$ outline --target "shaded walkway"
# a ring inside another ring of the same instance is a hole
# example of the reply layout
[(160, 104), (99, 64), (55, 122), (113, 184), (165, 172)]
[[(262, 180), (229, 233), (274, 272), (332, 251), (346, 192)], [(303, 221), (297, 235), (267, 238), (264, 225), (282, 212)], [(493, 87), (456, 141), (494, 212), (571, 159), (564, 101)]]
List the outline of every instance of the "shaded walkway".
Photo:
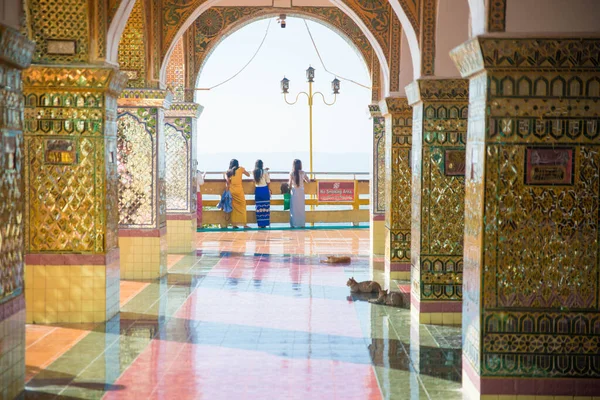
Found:
[[(169, 257), (169, 274), (158, 282), (122, 282), (121, 313), (107, 323), (94, 326), (64, 327), (71, 335), (58, 335), (55, 327), (28, 326), (28, 343), (36, 344), (27, 348), (28, 378), (26, 398), (39, 398), (176, 399), (231, 399), (235, 398), (310, 399), (460, 399), (460, 329), (431, 326), (410, 327), (409, 310), (372, 305), (361, 298), (350, 296), (345, 283), (349, 276), (369, 280), (370, 270), (368, 229), (337, 231), (211, 232), (198, 234), (198, 253)], [(353, 263), (346, 266), (319, 264), (320, 255), (326, 254), (353, 254)], [(39, 346), (44, 338), (53, 346)]]

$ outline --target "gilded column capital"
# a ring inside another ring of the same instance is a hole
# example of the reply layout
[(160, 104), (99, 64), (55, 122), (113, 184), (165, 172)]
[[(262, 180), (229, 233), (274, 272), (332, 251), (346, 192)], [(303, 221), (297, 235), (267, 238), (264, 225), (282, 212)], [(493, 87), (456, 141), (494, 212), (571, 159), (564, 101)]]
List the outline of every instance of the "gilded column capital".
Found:
[(600, 62), (600, 37), (574, 38), (518, 38), (496, 37), (488, 35), (482, 35), (468, 41), (451, 51), (450, 55), (463, 77), (467, 78), (484, 70), (505, 71), (525, 70), (534, 71), (558, 70), (581, 71), (596, 71)]
[(25, 69), (30, 65), (33, 52), (35, 48), (34, 43), (29, 40), (23, 35), (16, 30), (0, 24), (0, 60), (21, 69)]
[(371, 104), (367, 107), (369, 107), (369, 110), (371, 117), (375, 118), (377, 117), (381, 117), (382, 115), (380, 106), (377, 104)]
[(406, 92), (409, 104), (412, 106), (420, 102), (430, 102), (463, 101), (468, 102), (469, 96), (469, 83), (467, 79), (419, 79), (406, 86)]
[(199, 118), (204, 108), (203, 106), (197, 103), (189, 102), (174, 102), (169, 109), (165, 111), (165, 117), (170, 118), (184, 117)]
[(407, 116), (412, 117), (412, 108), (409, 106), (407, 98), (403, 97), (388, 97), (379, 103), (382, 115), (391, 114), (395, 115), (404, 114), (409, 115)]
[(173, 92), (169, 90), (155, 89), (143, 88), (145, 89), (130, 89), (128, 88), (122, 92), (118, 100), (118, 107), (157, 107), (165, 109), (165, 110), (171, 108), (173, 97)]
[(23, 76), (23, 83), (25, 88), (30, 91), (64, 90), (75, 91), (81, 90), (99, 92), (106, 92), (117, 97), (125, 87), (127, 80), (127, 76), (123, 73), (114, 68), (98, 67), (76, 67), (56, 66), (33, 65), (24, 71)]

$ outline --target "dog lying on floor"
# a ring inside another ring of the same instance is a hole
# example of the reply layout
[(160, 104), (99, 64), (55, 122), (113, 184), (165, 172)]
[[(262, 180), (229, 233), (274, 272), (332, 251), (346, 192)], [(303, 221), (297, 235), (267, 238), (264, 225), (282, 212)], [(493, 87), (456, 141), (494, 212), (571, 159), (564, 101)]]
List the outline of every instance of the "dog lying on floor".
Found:
[(348, 256), (328, 256), (327, 259), (322, 260), (320, 261), (321, 263), (334, 264), (347, 264), (351, 263), (351, 258)]
[(357, 282), (353, 277), (347, 280), (347, 286), (350, 287), (351, 293), (366, 293), (381, 292), (381, 287), (378, 282), (373, 281), (369, 281)]

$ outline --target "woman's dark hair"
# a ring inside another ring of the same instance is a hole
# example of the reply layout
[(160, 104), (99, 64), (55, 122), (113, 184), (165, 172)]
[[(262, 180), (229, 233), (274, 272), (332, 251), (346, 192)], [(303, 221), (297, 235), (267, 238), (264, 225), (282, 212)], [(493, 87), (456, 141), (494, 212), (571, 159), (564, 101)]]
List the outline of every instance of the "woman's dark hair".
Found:
[(300, 186), (300, 172), (302, 169), (302, 164), (301, 160), (297, 159), (296, 158), (293, 162), (293, 168), (294, 180), (296, 184), (296, 186)]
[(263, 175), (263, 161), (259, 159), (260, 160), (257, 160), (255, 164), (255, 168), (253, 172), (255, 182), (258, 184)]
[(233, 158), (230, 162), (228, 171), (227, 172), (227, 177), (230, 178), (234, 176), (236, 171), (239, 167), (239, 163), (238, 160), (234, 159)]

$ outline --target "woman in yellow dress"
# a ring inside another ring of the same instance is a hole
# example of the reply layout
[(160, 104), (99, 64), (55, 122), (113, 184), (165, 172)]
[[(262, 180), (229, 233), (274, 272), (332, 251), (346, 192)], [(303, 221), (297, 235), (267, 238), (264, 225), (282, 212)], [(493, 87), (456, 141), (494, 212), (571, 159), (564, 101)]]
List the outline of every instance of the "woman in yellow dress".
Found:
[(232, 206), (233, 210), (231, 214), (231, 221), (234, 229), (238, 229), (238, 225), (242, 224), (246, 230), (248, 228), (247, 224), (246, 201), (242, 183), (243, 175), (250, 177), (250, 173), (246, 171), (244, 167), (239, 166), (238, 160), (232, 159), (230, 162), (229, 168), (226, 174), (227, 185), (232, 197)]

